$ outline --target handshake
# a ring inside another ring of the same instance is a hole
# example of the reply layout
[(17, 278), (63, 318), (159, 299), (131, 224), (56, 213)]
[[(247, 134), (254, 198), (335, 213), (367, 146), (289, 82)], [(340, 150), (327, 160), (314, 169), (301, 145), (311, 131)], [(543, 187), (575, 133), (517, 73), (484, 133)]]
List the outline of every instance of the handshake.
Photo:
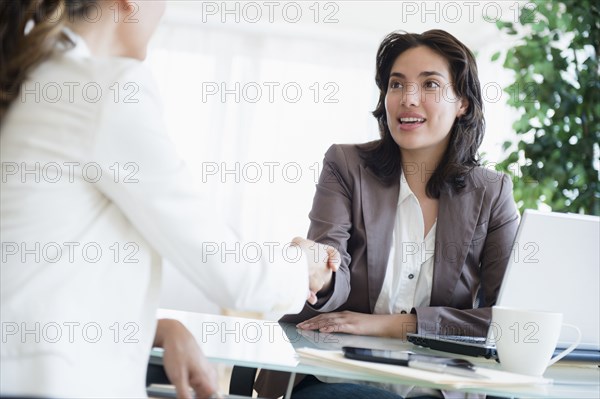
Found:
[(312, 305), (316, 304), (318, 298), (317, 293), (321, 296), (326, 295), (332, 288), (333, 284), (333, 273), (338, 270), (341, 261), (339, 253), (334, 247), (327, 245), (317, 243), (300, 237), (297, 237), (292, 240), (292, 244), (298, 246), (306, 255), (308, 260), (309, 282), (309, 291), (307, 295), (307, 302)]

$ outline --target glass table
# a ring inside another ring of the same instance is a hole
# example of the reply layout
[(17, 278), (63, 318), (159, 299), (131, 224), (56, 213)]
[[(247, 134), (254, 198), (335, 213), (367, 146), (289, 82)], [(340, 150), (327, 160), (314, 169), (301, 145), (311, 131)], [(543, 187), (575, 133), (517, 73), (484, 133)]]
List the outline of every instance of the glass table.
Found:
[[(389, 383), (407, 384), (440, 389), (449, 389), (442, 385), (398, 377), (384, 376), (366, 371), (349, 371), (338, 368), (301, 364), (295, 350), (304, 347), (328, 350), (339, 350), (343, 346), (351, 346), (384, 349), (409, 350), (414, 352), (450, 356), (445, 353), (418, 347), (406, 341), (396, 339), (298, 330), (294, 325), (271, 321), (160, 309), (158, 313), (158, 318), (170, 318), (179, 320), (192, 332), (208, 359), (213, 362), (244, 368), (251, 370), (262, 369), (340, 378), (358, 381), (371, 381)], [(506, 387), (464, 388), (459, 391), (479, 393), (503, 397), (578, 398), (596, 399), (600, 398), (600, 369), (598, 364), (581, 362), (560, 361), (548, 368), (544, 376), (553, 380), (553, 384)], [(464, 357), (479, 366), (500, 369), (500, 365), (493, 360), (481, 358)], [(151, 363), (161, 364), (161, 350), (155, 349), (152, 353)], [(288, 387), (288, 396), (291, 391), (291, 382)], [(461, 357), (453, 354), (452, 357)]]

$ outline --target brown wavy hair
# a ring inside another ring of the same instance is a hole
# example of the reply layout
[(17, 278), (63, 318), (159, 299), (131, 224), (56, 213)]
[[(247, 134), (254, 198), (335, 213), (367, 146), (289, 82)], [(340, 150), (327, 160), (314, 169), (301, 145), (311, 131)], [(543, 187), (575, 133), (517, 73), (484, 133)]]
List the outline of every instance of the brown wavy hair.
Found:
[(0, 4), (0, 66), (0, 121), (1, 122), (10, 105), (18, 96), (23, 82), (31, 70), (49, 57), (54, 50), (57, 42), (61, 41), (72, 44), (68, 38), (63, 32), (63, 28), (67, 22), (82, 17), (91, 5), (95, 4), (97, 0), (2, 0)]
[(448, 147), (426, 186), (426, 193), (431, 198), (438, 198), (442, 192), (457, 191), (464, 188), (466, 175), (476, 166), (480, 164), (477, 152), (483, 138), (485, 127), (481, 90), (475, 57), (467, 47), (452, 35), (442, 30), (430, 30), (420, 34), (414, 34), (403, 32), (393, 32), (386, 36), (380, 45), (376, 59), (376, 83), (380, 91), (378, 103), (373, 113), (378, 122), (381, 139), (360, 146), (361, 154), (367, 166), (382, 180), (388, 184), (399, 178), (401, 170), (401, 158), (399, 149), (390, 132), (386, 117), (385, 101), (391, 69), (398, 56), (407, 50), (421, 46), (427, 47), (446, 59), (449, 65), (453, 88), (458, 97), (467, 99), (469, 104), (465, 114), (456, 119), (451, 129)]

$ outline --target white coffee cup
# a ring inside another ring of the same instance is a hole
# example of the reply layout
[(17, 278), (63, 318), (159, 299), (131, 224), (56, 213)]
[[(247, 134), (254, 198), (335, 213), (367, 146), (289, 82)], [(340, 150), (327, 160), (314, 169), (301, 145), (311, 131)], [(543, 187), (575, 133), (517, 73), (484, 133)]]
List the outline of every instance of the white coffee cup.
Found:
[[(581, 341), (581, 332), (576, 326), (562, 323), (563, 317), (562, 313), (556, 313), (495, 306), (492, 309), (492, 322), (490, 326), (492, 336), (502, 368), (507, 371), (540, 377), (548, 367), (574, 350)], [(559, 338), (563, 326), (574, 329), (578, 336), (575, 342), (555, 357), (551, 358)]]

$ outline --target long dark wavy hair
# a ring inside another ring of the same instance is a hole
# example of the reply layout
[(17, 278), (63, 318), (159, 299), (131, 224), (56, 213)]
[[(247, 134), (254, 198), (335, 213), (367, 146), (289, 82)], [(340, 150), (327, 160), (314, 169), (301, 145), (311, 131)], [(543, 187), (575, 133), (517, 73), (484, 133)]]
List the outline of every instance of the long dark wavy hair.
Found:
[(67, 22), (73, 21), (84, 16), (88, 9), (96, 4), (97, 0), (1, 0), (0, 6), (0, 123), (10, 105), (18, 96), (23, 82), (31, 70), (49, 57), (55, 49), (56, 43), (60, 41), (68, 45), (72, 45), (69, 39), (62, 31)]
[(430, 30), (420, 34), (414, 34), (402, 32), (391, 32), (382, 42), (377, 53), (376, 62), (376, 83), (380, 91), (378, 103), (373, 114), (378, 121), (381, 139), (360, 146), (361, 155), (370, 169), (383, 181), (389, 184), (399, 177), (401, 170), (401, 157), (398, 145), (394, 140), (389, 129), (386, 116), (385, 101), (392, 66), (400, 54), (407, 50), (424, 45), (443, 57), (448, 61), (454, 91), (459, 98), (468, 100), (468, 108), (462, 116), (456, 119), (451, 129), (448, 147), (428, 182), (426, 188), (427, 195), (431, 198), (439, 198), (442, 192), (459, 191), (464, 188), (466, 175), (479, 163), (477, 152), (483, 138), (485, 126), (482, 97), (476, 62), (473, 54), (467, 47), (452, 35), (442, 30)]

